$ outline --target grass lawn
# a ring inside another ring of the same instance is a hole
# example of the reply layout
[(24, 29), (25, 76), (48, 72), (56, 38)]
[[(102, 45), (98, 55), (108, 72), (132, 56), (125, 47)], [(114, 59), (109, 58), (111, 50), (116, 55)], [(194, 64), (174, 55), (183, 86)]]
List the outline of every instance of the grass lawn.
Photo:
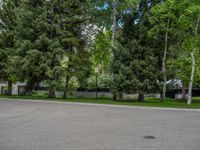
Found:
[(161, 99), (151, 98), (147, 98), (146, 97), (145, 102), (139, 102), (136, 100), (128, 100), (118, 101), (114, 101), (111, 99), (102, 98), (102, 99), (83, 98), (74, 98), (64, 99), (60, 98), (50, 99), (46, 97), (42, 96), (0, 96), (0, 98), (20, 99), (41, 100), (57, 101), (66, 102), (72, 102), (87, 103), (106, 104), (119, 105), (138, 106), (145, 106), (156, 107), (160, 107), (179, 108), (191, 108), (195, 109), (200, 108), (200, 98), (193, 98), (193, 102), (191, 106), (188, 106), (186, 102), (187, 101), (180, 100), (166, 99), (166, 101), (161, 103), (160, 100)]

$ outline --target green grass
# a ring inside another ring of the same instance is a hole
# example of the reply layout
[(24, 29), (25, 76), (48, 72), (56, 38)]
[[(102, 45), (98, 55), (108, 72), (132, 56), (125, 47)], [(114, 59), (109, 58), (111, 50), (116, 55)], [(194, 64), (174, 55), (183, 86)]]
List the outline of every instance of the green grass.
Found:
[(193, 97), (194, 102), (195, 101), (199, 101), (200, 103), (200, 97)]
[(20, 99), (41, 100), (57, 101), (66, 102), (71, 102), (88, 103), (105, 104), (118, 105), (137, 106), (145, 106), (156, 107), (160, 107), (179, 108), (191, 108), (195, 109), (200, 108), (200, 98), (194, 98), (193, 101), (192, 105), (190, 106), (187, 105), (186, 101), (180, 100), (167, 99), (166, 101), (161, 103), (160, 100), (161, 99), (151, 98), (147, 98), (146, 97), (145, 102), (139, 102), (136, 100), (128, 100), (118, 101), (114, 101), (111, 99), (105, 98), (101, 99), (83, 98), (77, 98), (61, 99), (63, 98), (48, 99), (47, 97), (41, 96), (0, 96), (0, 98)]

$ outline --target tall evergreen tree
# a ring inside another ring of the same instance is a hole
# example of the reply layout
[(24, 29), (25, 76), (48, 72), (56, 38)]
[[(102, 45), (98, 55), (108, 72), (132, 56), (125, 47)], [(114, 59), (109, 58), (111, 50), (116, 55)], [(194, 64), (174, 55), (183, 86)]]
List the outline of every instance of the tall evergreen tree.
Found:
[(68, 58), (68, 62), (65, 71), (65, 88), (63, 98), (66, 98), (67, 96), (68, 91), (69, 87), (69, 82), (70, 78), (74, 76), (77, 77), (80, 83), (80, 86), (86, 86), (84, 82), (83, 83), (83, 78), (86, 82), (86, 78), (89, 76), (90, 68), (90, 63), (88, 58), (89, 56), (88, 50), (84, 48), (86, 43), (83, 35), (83, 31), (86, 24), (86, 18), (87, 14), (86, 9), (86, 1), (82, 0), (68, 0), (70, 1), (65, 1), (59, 11), (63, 11), (63, 15), (67, 9), (67, 15), (66, 13), (64, 18), (65, 18), (62, 23), (62, 27), (63, 35), (61, 41), (62, 46), (63, 46), (66, 51), (66, 55)]
[(14, 53), (15, 55), (15, 46), (16, 42), (15, 29), (17, 23), (16, 22), (16, 10), (20, 2), (20, 0), (3, 0), (1, 1), (0, 12), (0, 59), (0, 73), (1, 71), (0, 79), (8, 82), (8, 87), (7, 94), (10, 95), (12, 94), (12, 83), (15, 77), (16, 70), (15, 66), (16, 63)]
[(47, 81), (49, 88), (49, 97), (55, 97), (55, 90), (59, 80), (62, 74), (61, 60), (64, 53), (61, 43), (60, 39), (63, 33), (62, 32), (61, 23), (64, 17), (58, 8), (60, 7), (62, 2), (53, 0), (51, 1), (36, 0), (32, 1), (27, 0), (23, 2), (19, 17), (18, 34), (18, 54), (22, 59), (23, 68), (25, 76), (27, 80), (29, 89), (27, 90), (32, 90), (36, 81), (45, 80)]
[(44, 51), (47, 46), (47, 40), (42, 37), (43, 31), (45, 28), (44, 24), (45, 20), (44, 12), (46, 12), (45, 5), (45, 1), (39, 0), (28, 1), (30, 0), (26, 1), (23, 1), (21, 5), (20, 6), (20, 10), (18, 13), (17, 40), (17, 48), (18, 46), (17, 54), (21, 59), (22, 78), (27, 82), (27, 87), (26, 92), (29, 93), (33, 90), (34, 90), (35, 82), (39, 80), (42, 75), (46, 75), (44, 73), (44, 68), (42, 62), (45, 58), (45, 56), (42, 52)]
[[(46, 1), (36, 0), (32, 1), (28, 0), (21, 5), (22, 9), (19, 18), (18, 34), (19, 40), (18, 44), (19, 48), (18, 54), (22, 57), (23, 68), (25, 76), (28, 82), (31, 86), (30, 90), (32, 90), (36, 81), (41, 81), (46, 80), (48, 84), (49, 88), (49, 97), (55, 97), (55, 90), (61, 79), (64, 74), (66, 83), (65, 86), (64, 98), (66, 96), (68, 88), (68, 84), (70, 77), (74, 75), (78, 64), (87, 62), (88, 63), (86, 59), (83, 59), (82, 55), (89, 54), (85, 50), (84, 41), (82, 35), (83, 22), (86, 21), (84, 17), (85, 13), (84, 6), (85, 2), (78, 0), (71, 0), (67, 1), (63, 0), (54, 0)], [(67, 66), (62, 66), (63, 56), (67, 56), (68, 60)], [(82, 74), (87, 74), (89, 70), (82, 70)]]
[(148, 13), (149, 13), (151, 7), (147, 1), (141, 1), (139, 9), (133, 14), (127, 14), (124, 18), (124, 24), (122, 34), (122, 38), (120, 41), (120, 47), (116, 49), (116, 54), (113, 65), (115, 65), (116, 82), (114, 88), (118, 92), (119, 96), (123, 93), (130, 93), (134, 91), (138, 91), (139, 95), (138, 100), (140, 101), (144, 101), (144, 93), (149, 91), (151, 89), (156, 85), (157, 76), (158, 60), (156, 56), (155, 50), (151, 46), (152, 40), (147, 36), (147, 32), (149, 29)]

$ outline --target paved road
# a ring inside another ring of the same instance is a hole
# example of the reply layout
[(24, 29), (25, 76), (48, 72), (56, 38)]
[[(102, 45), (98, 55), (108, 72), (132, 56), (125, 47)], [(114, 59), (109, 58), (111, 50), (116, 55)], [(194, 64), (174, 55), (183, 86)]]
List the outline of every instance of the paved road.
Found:
[[(31, 101), (0, 100), (0, 150), (200, 150), (200, 112), (187, 111), (165, 110), (144, 109), (136, 108), (129, 108), (87, 105), (64, 103), (66, 104), (59, 103)], [(154, 136), (154, 139), (145, 139), (144, 136)]]

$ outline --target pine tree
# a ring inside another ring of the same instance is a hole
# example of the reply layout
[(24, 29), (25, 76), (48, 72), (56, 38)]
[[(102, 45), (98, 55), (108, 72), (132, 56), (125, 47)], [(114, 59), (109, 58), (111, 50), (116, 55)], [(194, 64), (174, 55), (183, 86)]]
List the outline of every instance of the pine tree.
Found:
[[(68, 58), (68, 62), (65, 71), (65, 90), (62, 98), (66, 98), (68, 93), (69, 87), (69, 82), (70, 78), (74, 76), (77, 77), (82, 87), (86, 84), (83, 82), (83, 78), (86, 82), (86, 78), (89, 76), (90, 68), (90, 63), (88, 57), (89, 57), (89, 53), (88, 52), (85, 48), (85, 44), (86, 44), (82, 34), (86, 21), (86, 2), (81, 0), (67, 0), (69, 1), (64, 1), (61, 5), (60, 10), (65, 16), (62, 22), (62, 30), (61, 43), (63, 47), (65, 50), (66, 55)], [(67, 13), (64, 12), (67, 10)]]
[[(27, 83), (26, 94), (30, 93), (31, 91), (35, 89), (35, 82), (39, 80), (40, 80), (41, 76), (44, 75), (44, 68), (42, 63), (41, 65), (41, 61), (45, 58), (45, 55), (42, 53), (44, 49), (46, 42), (41, 35), (43, 34), (43, 27), (44, 18), (43, 13), (45, 12), (44, 5), (45, 7), (44, 1), (40, 0), (35, 0), (31, 1), (27, 0), (29, 1), (23, 1), (21, 5), (20, 6), (20, 10), (18, 13), (18, 25), (16, 29), (17, 37), (17, 54), (20, 59), (22, 72), (21, 76)], [(43, 44), (41, 44), (41, 40), (43, 40)]]
[(16, 10), (19, 5), (20, 1), (12, 0), (3, 0), (2, 2), (1, 0), (0, 15), (0, 60), (0, 73), (1, 71), (0, 79), (8, 82), (8, 87), (7, 94), (10, 95), (12, 94), (12, 83), (16, 75), (16, 69), (18, 68), (15, 68), (16, 64), (15, 57), (14, 58), (15, 50), (16, 38), (15, 34), (16, 20)]
[[(85, 15), (83, 2), (79, 0), (71, 0), (67, 1), (63, 0), (54, 0), (48, 1), (36, 0), (32, 1), (28, 0), (23, 3), (21, 12), (19, 16), (18, 36), (19, 38), (18, 44), (19, 49), (18, 53), (22, 60), (25, 77), (30, 85), (30, 90), (32, 90), (36, 81), (43, 81), (45, 80), (49, 87), (49, 97), (55, 97), (55, 92), (56, 88), (61, 82), (64, 74), (66, 77), (65, 92), (64, 96), (65, 98), (68, 88), (68, 84), (70, 77), (74, 75), (76, 63), (77, 60), (85, 62), (85, 60), (81, 58), (78, 59), (77, 56), (84, 52), (84, 41), (82, 38), (82, 24), (85, 20), (84, 15)], [(68, 59), (67, 66), (63, 66), (62, 63), (65, 55)]]
[(147, 3), (142, 3), (141, 1), (140, 5), (139, 10), (133, 14), (127, 14), (124, 18), (124, 24), (120, 42), (120, 47), (116, 51), (114, 60), (113, 65), (116, 69), (115, 70), (116, 77), (114, 87), (118, 94), (121, 99), (123, 93), (131, 93), (137, 91), (139, 94), (138, 101), (144, 101), (144, 93), (152, 89), (156, 85), (156, 81), (158, 76), (157, 72), (158, 72), (157, 68), (158, 60), (156, 56), (156, 53), (154, 48), (150, 46), (152, 41), (148, 36), (147, 32), (149, 29), (149, 24), (147, 13), (149, 12), (150, 8)]
[(27, 79), (28, 91), (34, 90), (35, 81), (42, 81), (45, 79), (49, 87), (49, 97), (55, 97), (55, 90), (58, 83), (59, 85), (60, 78), (62, 74), (63, 70), (61, 66), (61, 62), (64, 52), (61, 43), (60, 39), (62, 35), (62, 29), (60, 25), (60, 21), (62, 21), (62, 16), (60, 16), (59, 4), (59, 1), (54, 1), (32, 0), (30, 1), (24, 1), (19, 17), (19, 24), (17, 29), (18, 33), (18, 55), (21, 56), (25, 78)]

